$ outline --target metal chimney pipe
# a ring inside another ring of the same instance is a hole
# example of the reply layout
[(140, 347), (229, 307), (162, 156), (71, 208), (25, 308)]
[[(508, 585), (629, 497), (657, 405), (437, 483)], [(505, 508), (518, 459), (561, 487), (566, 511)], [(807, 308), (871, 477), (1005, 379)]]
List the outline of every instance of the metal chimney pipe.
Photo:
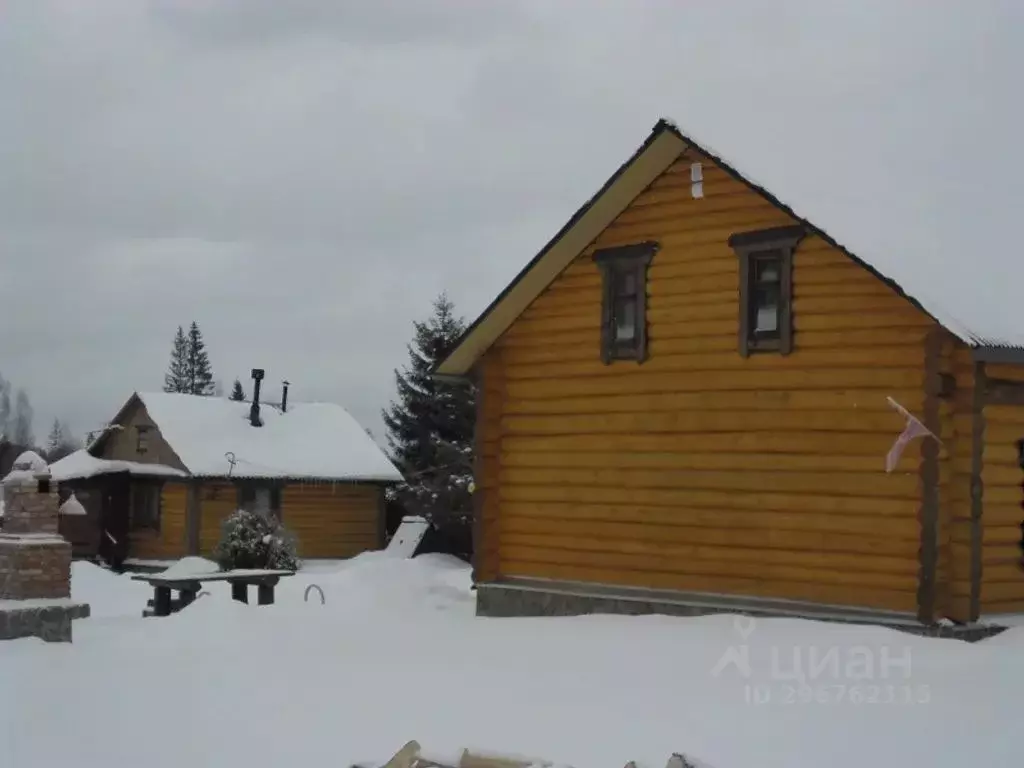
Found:
[(282, 391), (281, 410), (284, 414), (287, 410), (287, 406), (288, 390), (290, 383), (287, 379), (282, 382)]
[(251, 372), (251, 376), (254, 381), (253, 399), (250, 410), (250, 424), (254, 427), (259, 427), (263, 425), (260, 416), (260, 409), (259, 402), (261, 382), (264, 377), (265, 373), (263, 369), (254, 368)]

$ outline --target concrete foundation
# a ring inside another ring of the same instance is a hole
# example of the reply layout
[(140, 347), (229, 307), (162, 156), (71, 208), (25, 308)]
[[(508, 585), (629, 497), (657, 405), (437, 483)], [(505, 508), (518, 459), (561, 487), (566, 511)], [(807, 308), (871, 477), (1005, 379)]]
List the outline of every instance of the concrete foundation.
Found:
[(957, 639), (972, 642), (1001, 633), (1006, 627), (989, 624), (960, 625), (952, 624), (922, 624), (908, 614), (837, 606), (819, 605), (793, 601), (682, 593), (534, 579), (511, 580), (477, 585), (477, 614), (481, 616), (506, 617), (572, 616), (594, 614), (696, 616), (720, 613), (732, 613), (758, 617), (786, 617), (882, 626), (918, 635)]
[(90, 613), (89, 605), (68, 600), (59, 600), (49, 601), (0, 601), (0, 640), (36, 637), (48, 642), (72, 642), (72, 620), (89, 617)]

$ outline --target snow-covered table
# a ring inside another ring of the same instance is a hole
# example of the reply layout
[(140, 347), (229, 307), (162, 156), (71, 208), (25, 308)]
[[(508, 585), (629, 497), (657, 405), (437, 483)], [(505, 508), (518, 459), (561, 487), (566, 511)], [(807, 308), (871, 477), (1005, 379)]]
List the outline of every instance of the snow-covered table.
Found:
[[(231, 583), (232, 599), (248, 604), (248, 586), (253, 585), (257, 586), (257, 600), (259, 605), (274, 604), (276, 586), (281, 578), (295, 575), (295, 571), (286, 570), (236, 569), (222, 572), (170, 575), (161, 573), (149, 574), (139, 574), (132, 576), (132, 580), (145, 582), (154, 588), (154, 597), (152, 601), (152, 616), (167, 616), (185, 607), (195, 600), (204, 582), (225, 581)], [(179, 598), (176, 604), (171, 599), (171, 589), (179, 591)]]

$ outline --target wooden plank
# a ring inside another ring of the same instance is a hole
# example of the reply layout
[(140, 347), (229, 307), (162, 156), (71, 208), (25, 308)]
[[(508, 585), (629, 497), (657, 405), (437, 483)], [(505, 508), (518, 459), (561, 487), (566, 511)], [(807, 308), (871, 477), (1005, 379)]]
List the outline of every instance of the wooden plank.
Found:
[(1001, 363), (988, 363), (986, 370), (988, 375), (995, 379), (1001, 379), (1022, 382), (1024, 382), (1024, 366), (1020, 365)]
[[(992, 406), (1019, 406), (1024, 405), (1024, 382), (1006, 379), (998, 379), (986, 377), (986, 402)], [(1013, 423), (1024, 423), (1015, 419)]]
[(186, 509), (185, 552), (190, 555), (198, 555), (200, 551), (202, 506), (201, 501), (201, 483), (193, 481), (189, 484), (187, 492)]
[(738, 537), (718, 544), (670, 541), (632, 536), (618, 539), (583, 535), (559, 536), (548, 533), (530, 534), (507, 531), (502, 536), (502, 547), (516, 550), (524, 559), (533, 559), (530, 555), (521, 553), (555, 550), (583, 558), (590, 554), (635, 556), (653, 564), (662, 560), (677, 559), (686, 565), (699, 560), (755, 566), (779, 565), (813, 569), (835, 570), (847, 573), (886, 574), (916, 580), (918, 571), (916, 552), (901, 556), (864, 552), (823, 551), (791, 547), (776, 548), (755, 543), (745, 547)]
[(562, 435), (581, 434), (613, 436), (653, 433), (727, 433), (747, 430), (760, 431), (790, 430), (836, 432), (899, 434), (902, 427), (897, 414), (835, 410), (809, 411), (787, 411), (714, 412), (606, 413), (531, 416), (509, 415), (502, 419), (502, 430), (509, 435)]
[(619, 533), (607, 535), (636, 536), (663, 535), (672, 539), (673, 534), (663, 533), (667, 529), (677, 529), (697, 541), (723, 541), (733, 534), (741, 541), (748, 535), (762, 539), (769, 545), (774, 538), (801, 535), (807, 542), (821, 536), (821, 549), (844, 545), (844, 534), (868, 541), (882, 537), (898, 548), (912, 542), (915, 556), (919, 545), (919, 526), (911, 514), (881, 516), (861, 513), (818, 511), (811, 509), (762, 509), (757, 495), (739, 495), (735, 508), (702, 508), (684, 504), (680, 506), (653, 506), (630, 503), (505, 501), (502, 506), (503, 530), (544, 530), (560, 532), (589, 530)]
[(502, 483), (499, 493), (503, 508), (506, 502), (569, 503), (681, 507), (745, 510), (771, 510), (783, 512), (801, 512), (806, 511), (830, 514), (866, 515), (879, 518), (912, 516), (917, 506), (916, 496), (894, 499), (859, 495), (847, 496), (831, 493), (806, 493), (755, 491), (746, 491), (739, 489), (666, 489), (628, 488), (610, 485), (606, 487), (555, 485), (517, 485), (513, 483)]
[[(818, 455), (828, 453), (841, 457), (861, 457), (882, 462), (894, 439), (891, 432), (872, 433), (835, 431), (773, 431), (769, 430), (716, 433), (660, 433), (615, 435), (614, 449), (623, 455), (653, 453), (691, 454), (697, 451), (705, 455), (721, 453), (752, 454), (781, 454)], [(609, 451), (608, 444), (589, 434), (570, 434), (566, 435), (510, 435), (502, 439), (503, 455), (531, 452), (571, 454), (602, 453)], [(915, 441), (904, 451), (903, 460), (911, 467), (920, 453), (920, 441)]]
[(472, 504), (473, 516), (472, 541), (473, 539), (472, 580), (474, 584), (481, 583), (486, 567), (482, 567), (481, 559), (484, 555), (483, 540), (489, 520), (485, 519), (485, 501), (488, 490), (482, 482), (485, 472), (483, 445), (487, 428), (485, 420), (485, 405), (491, 394), (485, 385), (487, 377), (486, 363), (489, 356), (496, 354), (493, 349), (484, 354), (483, 362), (479, 362), (472, 373), (476, 387), (474, 430), (474, 484)]
[[(799, 349), (790, 356), (759, 355), (743, 358), (736, 354), (736, 350), (695, 354), (670, 354), (651, 359), (643, 364), (645, 371), (654, 372), (678, 371), (683, 372), (733, 372), (750, 376), (757, 372), (825, 369), (841, 372), (849, 368), (861, 369), (865, 366), (920, 371), (911, 361), (921, 353), (918, 345), (901, 345), (888, 347), (825, 349)], [(565, 378), (589, 376), (630, 376), (638, 370), (636, 365), (619, 365), (607, 366), (592, 354), (588, 357), (578, 356), (560, 361), (548, 360), (545, 366), (537, 366), (530, 359), (521, 360), (519, 350), (509, 350), (505, 374), (509, 380), (545, 378)]]
[[(921, 450), (920, 472), (921, 494), (919, 517), (921, 528), (921, 549), (917, 595), (919, 620), (924, 623), (931, 623), (935, 617), (937, 585), (936, 580), (936, 568), (938, 556), (939, 482), (939, 450), (937, 440), (925, 437)], [(926, 397), (922, 420), (925, 426), (938, 438), (942, 437), (938, 395), (941, 386), (940, 373), (940, 329), (936, 324), (925, 343), (925, 375), (924, 386)]]
[(709, 490), (828, 495), (847, 497), (891, 499), (918, 499), (919, 479), (914, 473), (879, 473), (871, 482), (862, 476), (841, 472), (780, 473), (754, 470), (744, 472), (716, 471), (669, 472), (654, 470), (622, 469), (613, 470), (503, 467), (502, 476), (505, 487), (528, 486), (622, 490), (645, 490), (666, 489)]
[(808, 330), (858, 329), (879, 328), (923, 328), (933, 321), (925, 315), (896, 310), (897, 311), (878, 311), (867, 314), (848, 313), (844, 314), (795, 314), (794, 319), (794, 327), (797, 332)]
[(666, 239), (673, 235), (694, 232), (702, 232), (708, 229), (721, 229), (733, 232), (746, 229), (758, 229), (788, 225), (794, 222), (792, 218), (776, 209), (757, 207), (714, 212), (698, 217), (679, 216), (651, 221), (621, 224), (613, 223), (594, 242), (595, 248), (613, 247), (621, 244)]
[(546, 415), (650, 413), (696, 411), (849, 411), (893, 414), (886, 398), (891, 397), (909, 409), (917, 410), (924, 404), (924, 394), (920, 388), (890, 390), (888, 395), (877, 389), (770, 391), (725, 391), (603, 395), (557, 398), (510, 399), (504, 404), (504, 412), (510, 415)]
[(971, 414), (970, 523), (970, 560), (969, 621), (977, 621), (981, 614), (981, 598), (983, 578), (983, 536), (984, 488), (983, 471), (984, 467), (986, 368), (985, 362), (974, 363), (972, 389)]
[(616, 552), (582, 552), (553, 548), (527, 547), (503, 541), (501, 550), (503, 562), (528, 562), (627, 570), (643, 572), (675, 573), (709, 577), (741, 577), (766, 581), (783, 581), (895, 590), (913, 594), (918, 584), (918, 574), (913, 572), (901, 574), (835, 569), (825, 567), (805, 567), (784, 563), (769, 563), (732, 559), (725, 561), (700, 558), (685, 560), (670, 556)]
[(801, 370), (795, 367), (790, 370), (762, 370), (753, 375), (748, 372), (698, 372), (692, 375), (678, 372), (658, 372), (637, 368), (634, 376), (610, 376), (598, 375), (558, 380), (541, 378), (509, 381), (506, 386), (508, 397), (520, 399), (637, 393), (720, 391), (775, 391), (780, 390), (799, 391), (848, 388), (859, 389), (875, 388), (881, 391), (921, 386), (921, 371), (905, 368), (852, 368), (843, 370), (823, 369)]
[[(832, 455), (827, 453), (777, 454), (728, 452), (718, 453), (678, 453), (656, 452), (634, 453), (612, 451), (567, 453), (540, 451), (510, 451), (501, 455), (502, 466), (524, 468), (592, 469), (633, 469), (687, 471), (731, 471), (814, 472), (840, 471), (863, 474), (868, 482), (883, 469), (884, 459), (881, 455), (865, 456)], [(699, 451), (699, 446), (694, 446), (693, 451)]]

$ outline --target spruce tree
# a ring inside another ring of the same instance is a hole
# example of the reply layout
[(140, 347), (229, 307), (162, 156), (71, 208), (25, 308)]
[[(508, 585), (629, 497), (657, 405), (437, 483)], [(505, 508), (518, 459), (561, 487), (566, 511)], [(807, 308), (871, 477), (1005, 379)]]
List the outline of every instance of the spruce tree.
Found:
[(10, 394), (11, 384), (0, 375), (0, 441), (5, 440), (11, 441), (11, 435), (12, 425), (11, 421), (12, 413)]
[(47, 439), (47, 444), (45, 448), (45, 457), (51, 463), (65, 457), (77, 450), (80, 446), (77, 440), (73, 436), (69, 427), (58, 419), (55, 419)]
[(229, 399), (233, 401), (244, 401), (246, 397), (241, 381), (236, 377), (233, 384), (232, 390), (230, 394)]
[(11, 426), (11, 441), (18, 445), (29, 447), (36, 445), (32, 427), (34, 415), (34, 411), (31, 405), (26, 390), (18, 389), (15, 400), (15, 408)]
[(392, 459), (406, 479), (395, 490), (395, 498), (407, 513), (424, 516), (439, 533), (443, 548), (453, 554), (468, 558), (472, 556), (472, 503), (470, 487), (472, 476), (475, 390), (472, 385), (437, 382), (429, 373), (450, 351), (466, 326), (454, 313), (454, 306), (444, 293), (434, 301), (432, 315), (427, 321), (414, 323), (414, 339), (408, 348), (410, 359), (403, 371), (395, 370), (398, 398), (382, 414), (388, 432), (387, 439)]
[(179, 325), (173, 342), (170, 364), (165, 377), (164, 392), (183, 393), (189, 392), (188, 365), (188, 357), (189, 349), (188, 340), (181, 325)]
[(59, 448), (64, 442), (65, 438), (63, 428), (59, 420), (55, 418), (48, 436), (46, 447), (47, 458), (51, 461), (54, 461), (50, 456), (52, 453), (56, 453)]
[(186, 363), (187, 378), (187, 392), (194, 395), (210, 396), (214, 394), (214, 384), (212, 370), (202, 335), (197, 323), (193, 320), (188, 333)]

